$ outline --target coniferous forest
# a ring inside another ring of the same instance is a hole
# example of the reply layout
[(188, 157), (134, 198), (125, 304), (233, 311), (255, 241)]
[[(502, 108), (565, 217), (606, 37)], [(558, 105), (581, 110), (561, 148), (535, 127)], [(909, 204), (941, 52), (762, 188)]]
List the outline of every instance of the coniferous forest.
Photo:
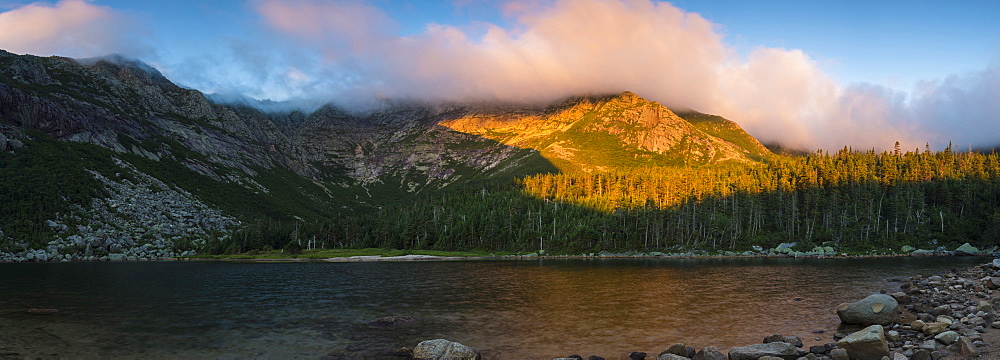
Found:
[(660, 251), (683, 248), (716, 251), (743, 251), (755, 245), (772, 246), (782, 242), (797, 242), (807, 248), (832, 241), (842, 250), (893, 250), (905, 245), (926, 248), (969, 242), (983, 246), (996, 245), (1000, 239), (1000, 157), (995, 153), (955, 152), (951, 146), (943, 151), (899, 151), (898, 143), (894, 152), (856, 151), (846, 148), (832, 154), (822, 151), (800, 156), (776, 156), (763, 163), (702, 167), (644, 167), (606, 172), (537, 174), (519, 179), (514, 183), (470, 186), (461, 191), (419, 196), (415, 201), (362, 214), (345, 213), (325, 221), (305, 222), (260, 221), (230, 238), (209, 245), (211, 253), (233, 253), (277, 249), (378, 247), (405, 249), (514, 251), (527, 252), (543, 249), (550, 252), (575, 254), (604, 251)]

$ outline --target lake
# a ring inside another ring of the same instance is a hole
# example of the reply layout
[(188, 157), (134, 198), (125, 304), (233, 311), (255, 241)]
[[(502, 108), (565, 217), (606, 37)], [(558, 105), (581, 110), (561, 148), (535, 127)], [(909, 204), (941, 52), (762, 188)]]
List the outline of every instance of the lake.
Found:
[[(317, 359), (328, 354), (352, 357), (376, 357), (401, 347), (412, 347), (422, 340), (444, 338), (478, 348), (487, 359), (548, 359), (575, 354), (621, 359), (634, 350), (655, 354), (676, 342), (699, 348), (711, 345), (723, 348), (759, 343), (765, 336), (776, 333), (801, 336), (807, 345), (830, 342), (839, 322), (834, 310), (839, 303), (856, 300), (875, 292), (899, 288), (891, 279), (930, 274), (987, 262), (988, 258), (918, 257), (860, 259), (592, 259), (520, 261), (466, 261), (371, 263), (263, 263), (189, 262), (0, 264), (0, 352), (44, 358), (192, 358), (199, 359), (294, 358)], [(389, 327), (368, 326), (368, 322), (384, 316), (409, 316), (417, 320)], [(58, 308), (56, 315), (28, 315), (28, 308)]]

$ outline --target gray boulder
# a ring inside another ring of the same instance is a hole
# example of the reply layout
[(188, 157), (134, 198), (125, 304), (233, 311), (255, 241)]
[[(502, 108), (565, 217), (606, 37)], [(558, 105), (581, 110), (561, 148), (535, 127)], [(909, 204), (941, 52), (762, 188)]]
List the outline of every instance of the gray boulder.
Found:
[(716, 347), (712, 346), (708, 346), (697, 352), (691, 360), (728, 360), (728, 356), (719, 351)]
[(935, 335), (934, 339), (946, 345), (950, 345), (956, 343), (960, 336), (957, 332), (953, 331), (946, 331)]
[[(645, 352), (633, 352), (629, 354), (629, 359), (632, 360), (645, 360), (645, 359), (647, 355)], [(726, 360), (728, 359), (724, 359), (722, 360)]]
[(730, 350), (729, 355), (730, 360), (756, 360), (762, 357), (767, 356), (777, 357), (788, 360), (795, 360), (800, 356), (798, 351), (794, 345), (782, 342), (771, 342), (773, 343), (751, 345), (742, 347), (735, 347)]
[(924, 324), (922, 329), (923, 333), (927, 335), (936, 335), (946, 331), (949, 325), (947, 323), (939, 322), (931, 322)]
[(672, 345), (665, 350), (661, 351), (658, 356), (658, 360), (663, 355), (668, 353), (686, 357), (687, 353), (687, 347), (682, 343), (677, 343)]
[(880, 325), (873, 325), (854, 333), (853, 333), (837, 342), (838, 347), (846, 350), (851, 360), (876, 359), (880, 359), (884, 356), (890, 356), (888, 344), (884, 336), (884, 328)]
[(895, 319), (895, 313), (898, 303), (893, 297), (883, 294), (874, 294), (857, 302), (851, 303), (845, 303), (838, 306), (837, 313), (843, 323), (862, 325), (866, 326), (878, 324), (879, 325), (888, 325)]
[(22, 142), (17, 139), (12, 139), (9, 139), (8, 143), (11, 148), (16, 149), (22, 148), (24, 145)]
[(663, 354), (658, 355), (657, 360), (691, 360), (690, 358), (683, 356), (671, 353), (663, 353)]
[(782, 243), (772, 250), (774, 253), (778, 253), (787, 254), (793, 252), (792, 248), (798, 244), (794, 242), (791, 243)]
[(6, 150), (8, 141), (7, 137), (2, 133), (0, 133), (0, 151), (5, 150)]
[(763, 343), (782, 342), (788, 343), (800, 348), (803, 347), (803, 342), (799, 337), (795, 336), (785, 336), (776, 334), (768, 336), (763, 339)]
[(976, 347), (971, 340), (967, 337), (962, 337), (958, 340), (960, 353), (962, 357), (968, 359), (980, 357), (980, 353)]
[(437, 339), (435, 340), (429, 340), (420, 342), (413, 350), (412, 355), (412, 359), (427, 360), (480, 360), (481, 356), (477, 349), (455, 342), (450, 341), (443, 339)]
[(916, 349), (910, 359), (911, 360), (930, 360), (932, 359), (931, 352), (925, 349)]
[(965, 243), (954, 251), (955, 255), (962, 256), (972, 256), (983, 255), (982, 251), (975, 247), (974, 247), (968, 243)]

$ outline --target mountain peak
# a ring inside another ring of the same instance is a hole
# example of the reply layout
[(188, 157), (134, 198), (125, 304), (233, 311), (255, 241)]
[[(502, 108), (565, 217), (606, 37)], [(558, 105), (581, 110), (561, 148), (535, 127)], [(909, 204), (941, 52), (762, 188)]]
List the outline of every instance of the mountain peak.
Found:
[(579, 98), (551, 108), (543, 112), (522, 114), (509, 112), (492, 114), (471, 113), (443, 121), (442, 125), (457, 131), (477, 135), (509, 145), (536, 150), (564, 171), (599, 171), (625, 167), (650, 166), (703, 165), (725, 162), (741, 162), (756, 161), (766, 156), (757, 142), (734, 123), (732, 127), (712, 127), (694, 124), (659, 103), (645, 99), (630, 91), (625, 91), (617, 95)]
[(134, 82), (145, 85), (153, 85), (165, 89), (173, 89), (178, 87), (155, 68), (144, 62), (138, 59), (128, 57), (118, 54), (113, 54), (107, 56), (75, 60), (77, 63), (92, 70), (106, 74), (127, 82)]
[(634, 93), (628, 90), (624, 91), (615, 98), (619, 99), (636, 101), (634, 100), (646, 100)]

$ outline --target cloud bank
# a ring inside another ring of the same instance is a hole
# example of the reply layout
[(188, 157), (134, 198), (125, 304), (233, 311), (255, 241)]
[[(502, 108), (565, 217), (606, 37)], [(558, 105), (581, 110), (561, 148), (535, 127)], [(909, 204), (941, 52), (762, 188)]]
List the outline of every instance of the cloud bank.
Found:
[[(983, 70), (922, 83), (908, 93), (875, 84), (840, 84), (825, 73), (815, 60), (798, 49), (761, 47), (742, 54), (726, 42), (719, 25), (665, 2), (646, 0), (498, 0), (497, 6), (512, 25), (481, 23), (462, 25), (427, 24), (421, 33), (399, 36), (401, 26), (382, 9), (360, 0), (249, 0), (247, 4), (260, 20), (243, 30), (243, 37), (220, 37), (216, 46), (187, 58), (166, 60), (147, 55), (144, 59), (153, 63), (171, 79), (206, 92), (309, 103), (369, 104), (388, 97), (424, 100), (489, 100), (548, 102), (579, 95), (612, 93), (628, 90), (675, 108), (688, 108), (729, 118), (763, 141), (804, 149), (838, 149), (842, 147), (888, 149), (898, 140), (908, 149), (922, 148), (926, 141), (939, 150), (951, 140), (959, 147), (1000, 145), (1000, 68), (996, 63)], [(121, 12), (81, 0), (62, 0), (54, 5), (32, 4), (0, 14), (0, 34), (0, 47), (15, 52), (83, 57), (116, 52), (143, 57), (142, 48), (150, 40), (125, 37), (140, 30)]]
[(0, 48), (15, 53), (28, 53), (42, 56), (57, 55), (73, 57), (93, 57), (119, 53), (125, 53), (137, 56), (149, 54), (149, 48), (134, 36), (139, 33), (138, 28), (129, 17), (109, 7), (96, 5), (83, 0), (62, 0), (55, 4), (35, 3), (0, 13)]
[(346, 87), (353, 96), (406, 97), (428, 100), (495, 99), (511, 101), (551, 101), (574, 95), (629, 90), (676, 108), (688, 108), (732, 118), (761, 140), (806, 149), (844, 147), (887, 149), (898, 141), (911, 150), (929, 142), (939, 149), (952, 140), (957, 144), (990, 145), (1000, 142), (1000, 110), (997, 105), (1000, 68), (995, 66), (979, 74), (971, 74), (923, 84), (910, 95), (869, 83), (844, 86), (829, 78), (813, 59), (799, 50), (759, 47), (743, 57), (725, 43), (716, 24), (666, 3), (643, 0), (606, 0), (510, 1), (503, 5), (506, 14), (513, 16), (517, 26), (506, 28), (484, 23), (484, 36), (471, 36), (483, 30), (430, 24), (423, 33), (412, 36), (394, 36), (395, 23), (377, 8), (362, 3), (307, 0), (295, 2), (268, 0), (256, 4), (265, 26), (277, 35), (311, 49), (323, 59), (316, 66), (353, 74), (355, 82)]

